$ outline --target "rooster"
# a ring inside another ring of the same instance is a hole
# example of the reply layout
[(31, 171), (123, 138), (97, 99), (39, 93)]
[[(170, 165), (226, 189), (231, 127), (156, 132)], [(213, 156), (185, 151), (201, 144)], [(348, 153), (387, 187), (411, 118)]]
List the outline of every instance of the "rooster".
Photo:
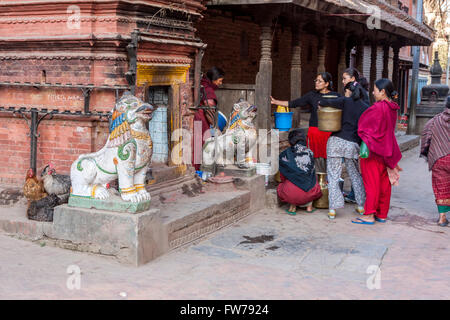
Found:
[(71, 180), (69, 175), (56, 174), (56, 171), (50, 163), (43, 170), (41, 174), (43, 181), (43, 185), (46, 192), (50, 195), (57, 195), (61, 202), (62, 203), (67, 202), (69, 195), (71, 184)]
[(26, 198), (27, 198), (28, 202), (29, 205), (31, 201), (33, 201), (39, 200), (46, 197), (47, 193), (45, 192), (43, 184), (36, 176), (33, 169), (30, 168), (27, 172), (26, 177), (25, 183), (23, 187), (23, 193)]

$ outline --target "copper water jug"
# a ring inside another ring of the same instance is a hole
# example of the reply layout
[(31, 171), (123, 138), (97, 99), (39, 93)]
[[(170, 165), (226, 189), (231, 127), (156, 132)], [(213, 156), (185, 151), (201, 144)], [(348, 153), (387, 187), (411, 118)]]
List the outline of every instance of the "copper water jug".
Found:
[(313, 201), (313, 205), (315, 208), (326, 209), (324, 208), (329, 208), (328, 193), (327, 178), (326, 173), (322, 172), (317, 172), (318, 179), (321, 191), (322, 191), (322, 196), (319, 198)]

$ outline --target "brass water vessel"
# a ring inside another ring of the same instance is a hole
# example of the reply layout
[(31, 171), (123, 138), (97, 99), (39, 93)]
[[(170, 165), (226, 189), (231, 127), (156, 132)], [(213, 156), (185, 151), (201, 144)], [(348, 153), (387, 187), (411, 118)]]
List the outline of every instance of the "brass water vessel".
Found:
[(317, 172), (317, 175), (321, 191), (322, 191), (322, 196), (319, 198), (313, 201), (313, 206), (316, 208), (325, 209), (329, 208), (328, 191), (327, 181), (327, 177), (326, 173), (322, 172)]

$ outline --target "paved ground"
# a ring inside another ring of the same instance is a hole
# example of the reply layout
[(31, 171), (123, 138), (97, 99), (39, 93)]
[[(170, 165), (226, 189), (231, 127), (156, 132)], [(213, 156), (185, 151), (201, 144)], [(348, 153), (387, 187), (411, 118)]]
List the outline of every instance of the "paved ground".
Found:
[[(300, 211), (296, 217), (284, 213), (284, 208), (263, 210), (198, 242), (170, 253), (144, 266), (137, 268), (121, 265), (112, 259), (45, 246), (0, 235), (0, 298), (25, 299), (196, 299), (450, 299), (450, 253), (449, 248), (450, 228), (439, 228), (435, 222), (438, 216), (431, 187), (430, 175), (425, 162), (417, 157), (418, 147), (405, 153), (401, 165), (404, 169), (400, 186), (394, 189), (390, 219), (387, 223), (370, 226), (353, 225), (349, 221), (357, 215), (350, 205), (339, 211), (335, 221), (329, 221), (324, 210), (309, 214)], [(81, 289), (68, 290), (67, 285), (68, 277), (67, 268), (72, 265), (78, 266), (81, 271)], [(378, 266), (381, 271), (376, 278), (374, 272)]]

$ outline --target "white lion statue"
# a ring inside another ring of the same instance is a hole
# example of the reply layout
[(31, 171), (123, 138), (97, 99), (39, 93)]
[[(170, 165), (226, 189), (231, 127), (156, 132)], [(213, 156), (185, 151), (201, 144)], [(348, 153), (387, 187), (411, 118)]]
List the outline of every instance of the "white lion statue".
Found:
[(156, 108), (146, 103), (134, 96), (129, 92), (125, 92), (114, 107), (110, 127), (110, 134), (105, 146), (100, 150), (94, 153), (80, 155), (77, 160), (73, 162), (70, 173), (72, 186), (71, 195), (103, 199), (107, 199), (111, 195), (107, 185), (112, 181), (118, 178), (119, 193), (124, 201), (138, 202), (150, 200), (150, 195), (145, 189), (145, 182), (146, 174), (150, 164), (152, 155), (152, 141), (147, 128), (153, 112)]
[(214, 160), (216, 147), (218, 155), (215, 163), (223, 167), (226, 164), (233, 164), (236, 157), (236, 165), (240, 168), (249, 168), (249, 164), (246, 160), (250, 158), (249, 156), (256, 144), (257, 136), (255, 126), (253, 122), (256, 116), (257, 108), (241, 98), (233, 107), (229, 121), (229, 126), (223, 135), (218, 136), (217, 146), (215, 146), (214, 137), (207, 139), (203, 147), (203, 165), (211, 165)]

